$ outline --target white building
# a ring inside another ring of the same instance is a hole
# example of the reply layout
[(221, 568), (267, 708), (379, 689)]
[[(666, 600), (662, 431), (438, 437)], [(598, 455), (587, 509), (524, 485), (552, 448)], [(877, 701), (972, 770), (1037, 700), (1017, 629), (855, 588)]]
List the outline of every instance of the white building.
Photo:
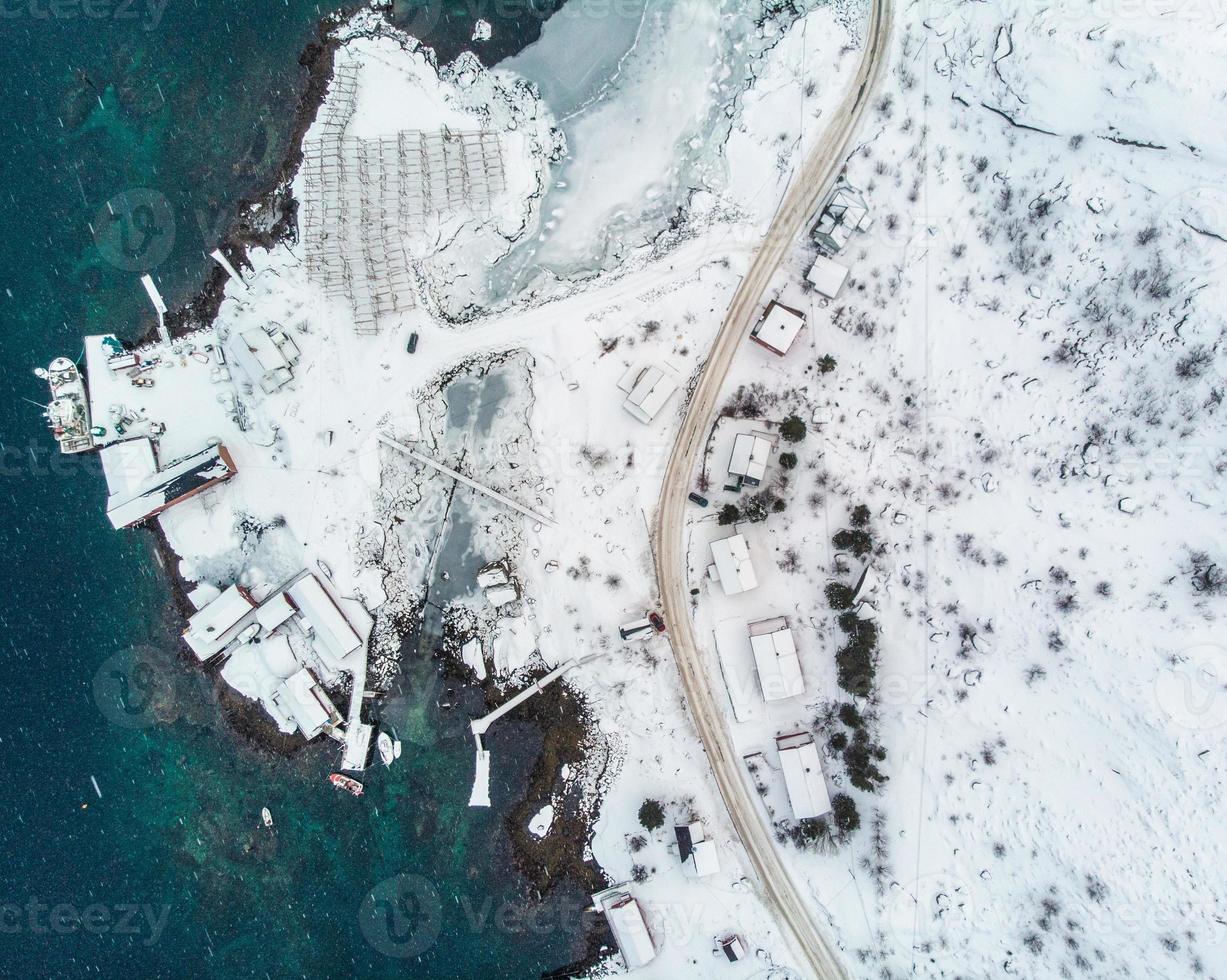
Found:
[(841, 250), (856, 230), (867, 230), (871, 225), (868, 208), (860, 192), (848, 184), (841, 184), (832, 193), (826, 204), (812, 233), (813, 240), (828, 253), (835, 253)]
[(821, 295), (829, 299), (836, 298), (848, 276), (849, 272), (848, 267), (824, 255), (819, 254), (808, 272), (806, 278), (817, 290)]
[(785, 617), (777, 617), (749, 624), (749, 635), (763, 698), (767, 702), (776, 701), (804, 694), (805, 687), (793, 636)]
[(765, 477), (773, 443), (771, 439), (760, 433), (736, 433), (728, 467), (728, 476), (730, 484), (726, 489), (740, 489), (744, 486), (759, 486)]
[(713, 562), (707, 571), (710, 577), (719, 581), (725, 594), (730, 596), (756, 588), (758, 583), (748, 550), (748, 545), (743, 535), (739, 533), (735, 533), (729, 537), (713, 541), (711, 545)]
[(170, 463), (163, 469), (149, 469), (153, 454), (152, 448), (138, 445), (146, 440), (136, 440), (137, 446), (118, 443), (105, 448), (104, 467), (110, 492), (107, 503), (107, 517), (115, 528), (127, 528), (141, 523), (235, 475), (237, 468), (224, 445), (217, 444)]
[(315, 637), (315, 650), (327, 664), (335, 669), (347, 669), (340, 662), (362, 648), (362, 640), (332, 597), (313, 574), (306, 574), (292, 583), (285, 591), (291, 601)]
[(788, 795), (795, 819), (800, 820), (815, 818), (830, 812), (831, 807), (817, 748), (810, 732), (801, 732), (776, 738), (776, 745)]
[(206, 661), (219, 653), (239, 636), (255, 620), (256, 605), (249, 591), (242, 586), (232, 585), (222, 593), (191, 616), (183, 637), (199, 661)]
[(291, 368), (299, 360), (299, 351), (293, 340), (279, 327), (268, 329), (252, 329), (242, 332), (227, 345), (235, 360), (254, 384), (267, 394), (271, 394), (293, 379)]
[(622, 405), (630, 414), (643, 423), (650, 423), (658, 414), (677, 389), (677, 384), (661, 367), (651, 366), (641, 369), (632, 366), (619, 382), (618, 387), (628, 394)]
[(779, 356), (785, 356), (805, 324), (805, 315), (799, 311), (772, 301), (767, 306), (763, 316), (750, 332), (751, 339)]
[(310, 670), (303, 666), (282, 683), (273, 695), (273, 699), (294, 722), (298, 729), (307, 740), (313, 739), (327, 728), (334, 729), (344, 721)]
[(702, 822), (695, 821), (687, 825), (675, 826), (675, 836), (679, 850), (679, 856), (687, 873), (695, 877), (703, 877), (719, 872), (719, 861), (717, 847), (715, 841), (707, 837)]
[(606, 889), (592, 897), (596, 910), (604, 913), (627, 969), (632, 970), (645, 965), (655, 959), (656, 951), (641, 908), (626, 886), (620, 885)]

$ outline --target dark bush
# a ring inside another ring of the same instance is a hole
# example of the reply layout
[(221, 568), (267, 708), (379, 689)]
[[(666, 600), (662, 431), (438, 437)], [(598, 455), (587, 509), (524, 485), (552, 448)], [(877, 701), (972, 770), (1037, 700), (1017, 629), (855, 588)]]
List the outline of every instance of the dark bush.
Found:
[(795, 468), (798, 460), (796, 454), (791, 452), (784, 452), (779, 455), (779, 463), (782, 468), (786, 470), (791, 470)]
[(834, 796), (831, 801), (832, 809), (832, 818), (837, 829), (842, 834), (847, 834), (856, 831), (860, 825), (860, 818), (854, 800), (846, 794), (840, 793)]
[(825, 588), (825, 595), (831, 608), (838, 611), (850, 609), (855, 593), (853, 588), (843, 583), (832, 582)]
[(867, 527), (871, 515), (868, 507), (863, 504), (859, 504), (853, 510), (850, 517), (850, 523), (853, 528), (860, 529)]
[(849, 728), (856, 729), (863, 727), (863, 719), (859, 711), (854, 704), (845, 702), (841, 704), (837, 712), (837, 716), (841, 722)]
[(638, 818), (642, 826), (649, 831), (654, 831), (663, 826), (665, 817), (662, 805), (657, 800), (647, 799), (641, 806), (638, 813)]
[(741, 519), (741, 515), (737, 506), (731, 503), (725, 505), (720, 509), (717, 520), (718, 524), (723, 526), (736, 523)]
[(781, 437), (792, 444), (803, 440), (808, 432), (804, 421), (798, 416), (794, 414), (789, 416), (781, 423), (780, 430)]
[(850, 551), (856, 558), (862, 558), (873, 550), (872, 536), (865, 529), (842, 529), (834, 534), (831, 541), (838, 549)]
[(836, 366), (836, 360), (829, 354), (821, 357), (817, 363), (821, 374), (826, 374), (832, 372)]

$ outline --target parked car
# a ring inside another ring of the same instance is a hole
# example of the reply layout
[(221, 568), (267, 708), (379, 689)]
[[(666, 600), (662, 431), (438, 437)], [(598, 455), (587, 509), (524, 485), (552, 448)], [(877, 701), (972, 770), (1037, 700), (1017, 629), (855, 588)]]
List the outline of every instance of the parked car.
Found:
[(418, 338), (419, 336), (417, 332), (414, 332), (409, 335), (407, 346), (407, 353), (411, 354), (415, 353), (418, 342)]
[(688, 496), (689, 500), (701, 507), (705, 507), (709, 506), (709, 500), (705, 497), (695, 492), (691, 492)]
[(650, 612), (648, 618), (648, 620), (658, 633), (664, 633), (666, 630), (666, 625), (661, 615), (656, 612)]

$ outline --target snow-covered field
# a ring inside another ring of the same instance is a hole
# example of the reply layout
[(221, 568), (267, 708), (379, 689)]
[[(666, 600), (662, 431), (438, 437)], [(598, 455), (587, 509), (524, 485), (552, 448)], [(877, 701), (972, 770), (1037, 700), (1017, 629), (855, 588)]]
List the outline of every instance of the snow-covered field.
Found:
[[(810, 727), (823, 743), (829, 788), (855, 800), (862, 826), (835, 848), (780, 843), (855, 976), (1191, 976), (1225, 971), (1219, 773), (1227, 713), (1227, 653), (1214, 630), (1224, 585), (1214, 516), (1223, 512), (1219, 272), (1227, 263), (1216, 53), (1223, 27), (1187, 4), (1089, 5), (1073, 11), (1000, 1), (897, 9), (892, 65), (847, 168), (876, 220), (840, 254), (852, 276), (835, 302), (801, 286), (814, 248), (801, 242), (771, 289), (810, 321), (785, 360), (748, 343), (728, 380), (728, 406), (770, 428), (794, 412), (809, 424), (790, 472), (773, 456), (768, 482), (784, 509), (744, 525), (761, 585), (728, 599), (702, 581), (719, 506), (737, 499), (719, 486), (731, 425), (713, 437), (711, 509), (696, 509), (688, 532), (698, 638), (708, 645), (723, 622), (788, 615), (796, 636), (807, 693), (728, 720), (739, 752), (770, 754), (772, 735)], [(417, 304), (382, 320), (379, 336), (357, 336), (352, 311), (310, 279), (297, 245), (252, 253), (247, 289), (233, 282), (206, 344), (277, 322), (303, 351), (290, 385), (267, 395), (241, 379), (218, 384), (183, 345), (171, 365), (179, 403), (143, 390), (170, 459), (219, 436), (233, 453), (240, 475), (160, 519), (187, 578), (215, 583), (273, 581), (322, 558), (341, 587), (377, 613), (375, 671), (391, 670), (397, 618), (418, 608), (452, 483), (375, 441), (383, 431), (552, 517), (558, 526), (532, 522), (461, 489), (477, 555), (510, 558), (524, 596), (496, 614), (467, 580), (449, 597), (483, 643), (484, 666), (513, 693), (532, 669), (599, 654), (570, 672), (616, 762), (611, 772), (559, 774), (604, 793), (590, 849), (613, 882), (634, 879), (660, 954), (642, 976), (760, 976), (791, 964), (791, 953), (756, 897), (684, 703), (666, 639), (622, 643), (616, 627), (654, 608), (649, 526), (685, 397), (759, 237), (855, 65), (863, 6), (837, 3), (763, 22), (741, 3), (677, 0), (653, 5), (637, 30), (619, 20), (603, 83), (584, 76), (555, 91), (565, 122), (510, 70), (488, 72), (471, 59), (439, 71), (428, 54), (367, 19), (339, 56), (357, 67), (353, 133), (368, 138), (447, 127), (498, 133), (507, 185), (486, 213), (449, 212), (411, 242)], [(823, 591), (858, 571), (830, 542), (858, 504), (869, 507), (880, 655), (875, 696), (854, 700), (886, 754), (877, 793), (852, 788), (829, 738), (841, 729), (834, 653), (842, 634)], [(683, 387), (646, 427), (622, 409), (618, 382), (630, 367), (667, 366)], [(694, 817), (717, 839), (721, 870), (699, 881), (682, 873), (671, 828)], [(574, 41), (574, 25), (560, 19), (517, 62), (531, 72)], [(713, 936), (737, 930), (756, 953), (736, 967), (711, 960)], [(637, 818), (645, 798), (664, 803), (665, 827), (649, 833)], [(782, 821), (788, 806), (770, 779), (763, 811)], [(543, 805), (530, 832), (548, 838), (554, 812)], [(294, 188), (305, 209), (324, 205), (301, 180)]]

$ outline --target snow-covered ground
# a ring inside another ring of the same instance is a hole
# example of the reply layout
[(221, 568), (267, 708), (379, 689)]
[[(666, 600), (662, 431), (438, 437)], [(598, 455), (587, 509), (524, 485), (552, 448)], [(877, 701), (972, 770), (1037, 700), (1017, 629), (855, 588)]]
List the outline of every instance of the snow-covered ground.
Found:
[[(806, 695), (764, 707), (744, 671), (734, 681), (752, 710), (730, 723), (739, 752), (762, 755), (764, 814), (789, 829), (771, 736), (808, 727), (822, 741), (829, 788), (855, 800), (862, 826), (833, 850), (781, 846), (856, 975), (1183, 976), (1227, 970), (1221, 922), (1220, 742), (1227, 722), (1227, 651), (1216, 642), (1221, 461), (1219, 272), (1227, 263), (1214, 57), (1223, 29), (1184, 5), (1041, 9), (1004, 3), (936, 3), (896, 11), (894, 62), (847, 169), (876, 219), (838, 257), (853, 269), (841, 297), (828, 303), (801, 285), (814, 249), (801, 242), (771, 288), (774, 297), (807, 313), (808, 326), (785, 360), (748, 343), (728, 381), (727, 404), (749, 420), (721, 424), (707, 460), (712, 508), (694, 508), (688, 535), (699, 640), (740, 621), (787, 615), (797, 640)], [(375, 686), (387, 682), (402, 616), (417, 613), (447, 507), (460, 498), (476, 556), (509, 559), (523, 597), (495, 612), (459, 560), (447, 602), (475, 637), (462, 661), (516, 692), (527, 672), (600, 653), (565, 676), (588, 699), (615, 764), (604, 772), (559, 773), (604, 794), (590, 850), (613, 881), (634, 879), (660, 954), (642, 976), (761, 976), (792, 957), (755, 895), (684, 703), (666, 639), (621, 642), (616, 627), (651, 610), (656, 592), (648, 530), (687, 391), (764, 227), (855, 65), (863, 6), (837, 3), (767, 19), (755, 5), (675, 0), (613, 27), (609, 47), (565, 83), (539, 93), (508, 69), (488, 72), (469, 57), (449, 68), (365, 15), (340, 55), (358, 79), (351, 133), (367, 139), (446, 127), (498, 135), (507, 185), (481, 213), (449, 210), (407, 242), (415, 304), (381, 320), (378, 336), (356, 334), (353, 310), (312, 281), (296, 244), (252, 253), (247, 288), (231, 282), (215, 326), (169, 353), (153, 387), (124, 396), (164, 424), (162, 459), (190, 453), (215, 436), (233, 452), (239, 476), (160, 518), (186, 578), (214, 583), (276, 581), (317, 560), (376, 614)], [(761, 523), (743, 523), (761, 585), (730, 599), (703, 581), (719, 507), (735, 500), (720, 479), (733, 427), (771, 428), (794, 412), (810, 426), (784, 482), (777, 451), (766, 483), (785, 505)], [(841, 696), (833, 657), (842, 635), (823, 590), (857, 573), (830, 542), (859, 503), (869, 507), (881, 663), (872, 700)], [(225, 382), (194, 352), (277, 323), (302, 351), (289, 385), (266, 395), (232, 364)], [(886, 752), (877, 794), (852, 788), (829, 738), (843, 733), (831, 707), (853, 700)], [(618, 382), (630, 368), (667, 366), (684, 384), (650, 425), (622, 410)], [(557, 521), (532, 523), (376, 442), (382, 431)], [(698, 881), (683, 874), (671, 828), (695, 817), (717, 841), (721, 870)], [(575, 39), (575, 23), (557, 19), (516, 63), (536, 72)], [(712, 961), (713, 936), (737, 930), (755, 953), (736, 968)], [(664, 828), (646, 831), (637, 814), (646, 798), (664, 804)], [(558, 820), (544, 800), (527, 829), (547, 839)], [(295, 188), (305, 211), (328, 204), (300, 179)]]

